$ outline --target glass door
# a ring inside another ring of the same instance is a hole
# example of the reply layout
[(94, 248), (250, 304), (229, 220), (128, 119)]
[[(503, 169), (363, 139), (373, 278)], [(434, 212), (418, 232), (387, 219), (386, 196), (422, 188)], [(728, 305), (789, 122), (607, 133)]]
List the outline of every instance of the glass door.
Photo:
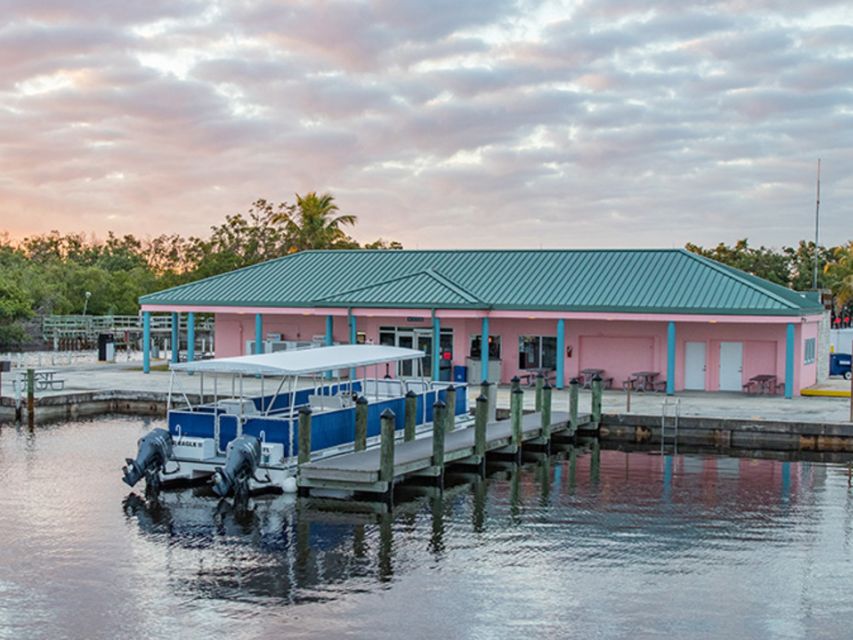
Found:
[[(414, 348), (414, 334), (413, 332), (397, 332), (397, 346), (403, 348)], [(398, 372), (400, 377), (412, 377), (414, 375), (414, 361), (409, 360), (400, 362)]]
[[(431, 330), (426, 329), (415, 330), (414, 334), (416, 338), (416, 346), (413, 348), (423, 351), (425, 354), (422, 360), (422, 367), (423, 377), (428, 379), (432, 377), (432, 351), (433, 343)], [(416, 370), (415, 375), (419, 374)]]

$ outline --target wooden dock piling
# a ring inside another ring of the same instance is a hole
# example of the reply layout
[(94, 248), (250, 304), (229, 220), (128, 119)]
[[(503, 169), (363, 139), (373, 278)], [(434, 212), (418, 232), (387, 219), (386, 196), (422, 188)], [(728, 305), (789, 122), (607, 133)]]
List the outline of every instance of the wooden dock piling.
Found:
[(299, 433), (298, 442), (298, 464), (301, 465), (310, 461), (311, 455), (311, 432), (312, 412), (309, 406), (304, 406), (299, 409), (298, 424)]
[(546, 382), (542, 389), (542, 395), (541, 404), (542, 438), (546, 447), (551, 440), (552, 387)]
[(361, 451), (366, 450), (368, 409), (368, 401), (365, 396), (361, 396), (356, 400), (355, 423), (354, 451)]
[(485, 396), (481, 395), (476, 398), (475, 415), (475, 453), (481, 460), (485, 460), (486, 448), (486, 428), (488, 420), (488, 400)]
[(389, 408), (384, 410), (380, 417), (381, 431), (379, 481), (387, 484), (388, 488), (387, 492), (389, 496), (393, 492), (394, 474), (394, 459), (395, 429), (396, 417), (393, 411)]
[(535, 411), (538, 412), (542, 411), (543, 394), (544, 380), (544, 376), (541, 372), (537, 374), (535, 380)]
[(417, 395), (414, 391), (410, 390), (406, 393), (405, 400), (404, 433), (404, 440), (407, 442), (415, 439), (417, 416)]
[(523, 437), (522, 426), (523, 400), (523, 392), (520, 387), (511, 391), (510, 413), (512, 437), (511, 441), (514, 448), (516, 457), (520, 461)]
[(592, 394), (591, 419), (596, 429), (599, 427), (601, 420), (602, 405), (603, 383), (600, 376), (596, 375), (592, 380)]
[(446, 388), (446, 398), (447, 410), (445, 420), (445, 427), (447, 432), (453, 431), (455, 427), (455, 416), (456, 398), (457, 392), (454, 386), (451, 385)]
[(576, 433), (578, 426), (579, 385), (579, 382), (577, 378), (572, 378), (570, 382), (570, 406), (569, 410), (570, 416), (570, 435), (574, 435)]
[(511, 392), (517, 390), (515, 389), (520, 389), (520, 379), (518, 376), (514, 376), (511, 380)]
[(444, 461), (445, 447), (445, 422), (446, 404), (438, 399), (433, 406), (433, 445), (432, 464), (438, 475), (439, 481), (439, 486), (443, 486)]
[(476, 398), (475, 411), (474, 438), (474, 456), (480, 475), (485, 477), (486, 467), (486, 438), (488, 418), (488, 399), (482, 394)]
[(496, 418), (496, 392), (497, 394), (496, 386), (484, 379), (481, 384), (481, 395), (487, 399), (488, 403), (487, 421), (494, 421)]
[(34, 400), (35, 380), (34, 369), (28, 367), (27, 372), (27, 404), (28, 424), (31, 429), (34, 425)]

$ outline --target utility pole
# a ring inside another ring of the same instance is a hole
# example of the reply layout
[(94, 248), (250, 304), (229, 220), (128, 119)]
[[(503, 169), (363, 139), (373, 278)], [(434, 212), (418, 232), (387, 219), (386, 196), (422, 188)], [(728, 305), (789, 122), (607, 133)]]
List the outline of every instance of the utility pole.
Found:
[(819, 245), (819, 217), (820, 195), (820, 177), (821, 159), (818, 157), (817, 168), (817, 180), (816, 185), (817, 189), (815, 223), (814, 263), (813, 276), (813, 289), (817, 291), (818, 285), (818, 271), (819, 253), (818, 249)]

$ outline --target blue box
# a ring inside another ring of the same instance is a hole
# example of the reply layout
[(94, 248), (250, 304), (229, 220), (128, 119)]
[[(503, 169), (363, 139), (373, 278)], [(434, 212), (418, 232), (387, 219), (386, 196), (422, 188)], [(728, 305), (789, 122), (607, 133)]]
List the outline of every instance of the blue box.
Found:
[(832, 353), (830, 356), (830, 375), (843, 375), (846, 379), (850, 379), (851, 375), (851, 354)]
[(467, 382), (467, 366), (455, 365), (453, 368), (453, 382)]

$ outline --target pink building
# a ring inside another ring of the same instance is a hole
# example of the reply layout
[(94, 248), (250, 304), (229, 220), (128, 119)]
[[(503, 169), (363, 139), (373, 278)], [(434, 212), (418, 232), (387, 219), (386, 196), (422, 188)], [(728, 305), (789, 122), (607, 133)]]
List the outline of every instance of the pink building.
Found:
[[(541, 250), (537, 251), (321, 251), (300, 253), (145, 296), (140, 300), (145, 319), (152, 313), (189, 313), (192, 327), (196, 313), (215, 314), (215, 356), (223, 357), (316, 343), (361, 342), (417, 347), (425, 351), (424, 373), (434, 378), (508, 382), (513, 376), (545, 373), (559, 389), (573, 377), (589, 377), (593, 369), (616, 388), (638, 377), (668, 394), (681, 390), (738, 391), (760, 388), (752, 379), (763, 375), (763, 390), (784, 392), (787, 398), (817, 381), (819, 329), (825, 314), (816, 297), (791, 290), (683, 250)], [(187, 358), (194, 356), (194, 339), (190, 335)], [(400, 370), (392, 375), (415, 375), (415, 370)]]

